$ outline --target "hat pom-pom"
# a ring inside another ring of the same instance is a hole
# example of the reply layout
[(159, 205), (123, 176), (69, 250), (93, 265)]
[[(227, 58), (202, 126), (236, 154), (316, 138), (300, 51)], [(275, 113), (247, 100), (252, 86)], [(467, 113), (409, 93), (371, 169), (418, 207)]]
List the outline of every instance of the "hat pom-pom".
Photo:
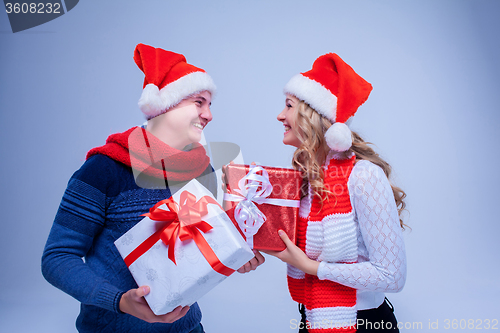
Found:
[(343, 123), (336, 122), (326, 131), (325, 136), (326, 141), (328, 145), (332, 150), (340, 152), (347, 151), (352, 145), (352, 139), (351, 132), (347, 125)]
[(147, 84), (144, 88), (141, 96), (138, 103), (140, 110), (145, 114), (147, 119), (150, 119), (157, 116), (162, 113), (163, 109), (163, 102), (160, 96), (159, 90), (157, 86), (153, 84)]

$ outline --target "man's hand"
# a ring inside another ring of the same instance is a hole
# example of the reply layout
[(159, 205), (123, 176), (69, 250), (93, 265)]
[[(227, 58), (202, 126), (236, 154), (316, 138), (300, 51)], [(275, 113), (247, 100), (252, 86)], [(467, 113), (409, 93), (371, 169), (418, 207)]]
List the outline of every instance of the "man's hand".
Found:
[(152, 311), (144, 298), (150, 291), (149, 286), (143, 286), (136, 289), (132, 289), (122, 295), (119, 303), (119, 307), (122, 312), (126, 313), (150, 323), (160, 322), (161, 323), (171, 323), (183, 317), (189, 311), (189, 306), (184, 306), (186, 307), (179, 306), (171, 312), (164, 315), (157, 316)]
[(253, 250), (256, 256), (236, 271), (240, 273), (246, 273), (256, 269), (259, 266), (265, 262), (265, 259), (259, 251), (255, 250)]

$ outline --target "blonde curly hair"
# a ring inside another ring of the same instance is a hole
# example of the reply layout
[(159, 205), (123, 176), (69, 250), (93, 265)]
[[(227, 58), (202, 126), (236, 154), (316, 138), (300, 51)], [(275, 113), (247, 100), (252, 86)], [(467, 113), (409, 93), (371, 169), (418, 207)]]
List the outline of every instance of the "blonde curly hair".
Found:
[[(332, 124), (328, 119), (322, 116), (307, 104), (300, 99), (294, 111), (296, 112), (294, 133), (301, 142), (300, 147), (295, 151), (292, 162), (293, 168), (302, 172), (303, 182), (302, 194), (307, 193), (308, 184), (310, 184), (313, 194), (319, 197), (322, 203), (326, 194), (334, 195), (324, 187), (324, 177), (323, 166), (330, 150), (325, 139), (324, 134)], [(371, 143), (364, 141), (358, 133), (352, 132), (353, 143), (350, 149), (345, 152), (346, 157), (354, 153), (357, 160), (368, 160), (381, 168), (389, 180), (392, 169), (390, 165), (384, 160), (370, 147)], [(407, 194), (400, 188), (391, 183), (391, 187), (393, 192), (400, 219), (400, 225), (404, 230), (406, 225), (403, 223), (402, 214), (406, 206), (405, 199)]]

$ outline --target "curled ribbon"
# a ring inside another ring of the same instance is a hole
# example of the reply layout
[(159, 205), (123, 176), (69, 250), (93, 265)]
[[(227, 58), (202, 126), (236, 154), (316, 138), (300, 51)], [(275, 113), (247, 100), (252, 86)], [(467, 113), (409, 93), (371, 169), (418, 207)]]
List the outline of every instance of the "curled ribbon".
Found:
[[(166, 224), (137, 247), (130, 254), (123, 259), (128, 267), (153, 246), (160, 239), (168, 248), (168, 257), (175, 265), (175, 244), (178, 237), (182, 242), (192, 238), (202, 254), (214, 270), (223, 275), (228, 276), (232, 274), (234, 270), (222, 264), (202, 234), (210, 231), (213, 227), (200, 218), (208, 213), (207, 204), (214, 204), (221, 206), (212, 197), (204, 196), (198, 201), (196, 201), (196, 196), (187, 191), (183, 191), (180, 196), (180, 206), (171, 198), (160, 201), (150, 209), (149, 213), (140, 216), (148, 216), (151, 220), (167, 222)], [(169, 211), (158, 208), (164, 204), (168, 205)]]
[(224, 200), (238, 202), (235, 208), (234, 213), (235, 219), (243, 233), (249, 246), (253, 249), (253, 237), (264, 223), (266, 221), (266, 217), (259, 209), (256, 204), (269, 204), (287, 207), (300, 207), (300, 200), (276, 199), (268, 198), (273, 191), (273, 187), (269, 179), (269, 174), (262, 166), (250, 165), (249, 173), (239, 180), (238, 185), (239, 189), (233, 190), (240, 195), (224, 193)]

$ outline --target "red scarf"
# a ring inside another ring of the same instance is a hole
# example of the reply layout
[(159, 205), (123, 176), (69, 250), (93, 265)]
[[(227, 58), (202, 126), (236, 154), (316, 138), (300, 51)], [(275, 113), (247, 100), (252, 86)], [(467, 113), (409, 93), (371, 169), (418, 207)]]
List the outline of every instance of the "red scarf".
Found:
[[(355, 237), (345, 237), (341, 235), (333, 236), (335, 238), (332, 242), (332, 232), (335, 233), (335, 222), (354, 226), (353, 213), (347, 186), (347, 182), (355, 161), (355, 157), (343, 160), (331, 159), (326, 168), (324, 186), (335, 194), (327, 196), (322, 205), (318, 197), (313, 196), (307, 218), (302, 211), (297, 224), (297, 246), (303, 250), (310, 258), (317, 260), (319, 247), (323, 256), (328, 257), (328, 250), (334, 247), (343, 252), (343, 259), (330, 259), (341, 264), (354, 263), (357, 259), (357, 248), (347, 250), (345, 244), (357, 244)], [(356, 290), (329, 280), (319, 280), (317, 276), (305, 274), (297, 269), (289, 267), (288, 276), (288, 287), (293, 300), (305, 305), (306, 311), (307, 328), (310, 333), (351, 333), (356, 332)], [(321, 223), (323, 230), (321, 237), (315, 232), (307, 233), (309, 226), (316, 223)]]
[(209, 164), (210, 160), (203, 146), (198, 143), (193, 144), (193, 149), (186, 151), (178, 150), (169, 146), (141, 127), (134, 127), (124, 132), (113, 134), (108, 137), (105, 145), (91, 149), (87, 154), (87, 159), (94, 155), (99, 154), (105, 155), (138, 171), (157, 178), (164, 178), (170, 181), (185, 181), (190, 180), (199, 176), (205, 171)]

